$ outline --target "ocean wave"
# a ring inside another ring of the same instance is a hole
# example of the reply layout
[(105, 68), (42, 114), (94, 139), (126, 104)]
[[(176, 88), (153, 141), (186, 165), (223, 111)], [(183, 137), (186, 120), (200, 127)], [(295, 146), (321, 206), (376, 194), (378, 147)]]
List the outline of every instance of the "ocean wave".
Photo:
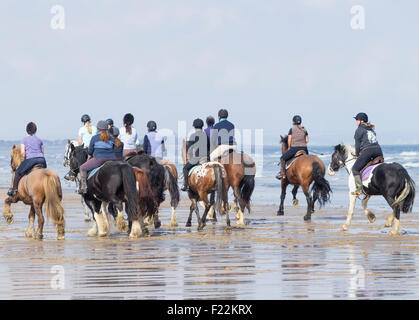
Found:
[(401, 152), (400, 155), (400, 156), (411, 157), (419, 156), (419, 152), (411, 151), (403, 151), (405, 152)]
[(417, 168), (419, 168), (419, 162), (410, 162), (403, 164), (404, 167)]

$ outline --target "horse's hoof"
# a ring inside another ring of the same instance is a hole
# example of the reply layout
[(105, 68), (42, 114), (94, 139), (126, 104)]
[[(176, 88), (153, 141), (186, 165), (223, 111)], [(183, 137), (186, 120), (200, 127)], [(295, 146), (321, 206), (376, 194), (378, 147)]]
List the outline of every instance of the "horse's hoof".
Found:
[(201, 223), (198, 228), (198, 231), (202, 231), (204, 228), (205, 226), (206, 225)]
[(6, 223), (10, 225), (11, 224), (15, 221), (14, 220), (13, 216), (7, 216), (6, 218), (5, 216)]
[(278, 210), (277, 212), (277, 216), (283, 216), (284, 215), (284, 211), (282, 210)]
[(65, 240), (65, 235), (58, 235), (57, 238), (57, 240)]
[(37, 233), (35, 233), (33, 237), (34, 239), (38, 240), (42, 240), (43, 238), (43, 234)]
[(192, 226), (191, 222), (187, 222), (185, 226), (186, 227), (191, 227)]
[(240, 228), (244, 228), (245, 226), (246, 225), (242, 222), (238, 222), (237, 221), (236, 226)]
[(25, 232), (25, 237), (30, 238), (34, 238), (34, 236), (33, 232)]
[(341, 231), (346, 231), (350, 228), (348, 226), (344, 225), (341, 227)]
[(389, 234), (391, 236), (396, 236), (401, 234), (400, 231), (396, 230), (398, 231), (391, 230)]
[(390, 227), (392, 227), (392, 223), (386, 223), (384, 226), (385, 228)]
[(128, 229), (128, 224), (124, 221), (122, 220), (117, 222), (117, 228), (123, 233), (127, 232), (129, 228)]
[(232, 227), (231, 226), (227, 226), (226, 228), (226, 232), (231, 233), (232, 231)]
[(176, 221), (172, 221), (169, 223), (169, 227), (174, 228), (178, 227), (178, 223)]
[(84, 221), (87, 222), (91, 222), (91, 218), (87, 216), (85, 216)]
[(98, 235), (100, 237), (104, 237), (108, 236), (108, 232), (99, 232)]
[(161, 222), (159, 219), (158, 221), (154, 223), (154, 227), (155, 229), (159, 229), (161, 226)]
[(293, 204), (292, 202), (293, 206), (298, 206), (299, 205), (299, 201), (297, 199), (293, 200)]
[(367, 217), (370, 223), (374, 223), (376, 220), (376, 216), (374, 214), (370, 213), (368, 213)]
[(304, 221), (310, 221), (311, 220), (311, 216), (304, 216)]

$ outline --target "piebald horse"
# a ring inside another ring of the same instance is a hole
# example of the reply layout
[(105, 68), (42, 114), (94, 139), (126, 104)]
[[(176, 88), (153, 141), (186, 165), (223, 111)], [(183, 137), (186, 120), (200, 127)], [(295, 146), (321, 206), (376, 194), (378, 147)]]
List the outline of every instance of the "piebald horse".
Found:
[[(32, 237), (36, 239), (42, 239), (44, 222), (42, 206), (47, 211), (47, 216), (57, 228), (57, 239), (62, 241), (65, 237), (65, 227), (64, 210), (62, 204), (62, 193), (61, 184), (58, 176), (53, 170), (42, 168), (37, 169), (35, 168), (27, 175), (20, 180), (18, 187), (18, 193), (13, 197), (8, 197), (5, 201), (4, 213), (3, 214), (6, 221), (10, 225), (13, 221), (13, 215), (10, 210), (11, 204), (21, 201), (27, 205), (31, 206), (29, 214), (29, 226), (25, 232), (26, 237)], [(14, 173), (24, 160), (21, 154), (21, 148), (14, 145), (11, 154), (12, 182), (14, 177)], [(35, 233), (34, 229), (35, 213), (38, 218), (38, 227)]]
[[(389, 227), (393, 226), (390, 235), (395, 235), (400, 234), (401, 230), (400, 225), (400, 211), (407, 213), (412, 210), (416, 193), (415, 188), (415, 184), (405, 169), (399, 163), (382, 163), (375, 167), (367, 180), (363, 182), (363, 190), (366, 196), (362, 202), (365, 214), (372, 224), (376, 219), (375, 215), (368, 209), (367, 204), (372, 195), (382, 195), (393, 210), (385, 223), (385, 227)], [(351, 145), (337, 145), (332, 155), (331, 162), (327, 170), (329, 175), (335, 175), (338, 170), (345, 167), (349, 175), (348, 183), (350, 203), (346, 222), (342, 227), (342, 231), (348, 230), (351, 222), (356, 202), (357, 196), (352, 194), (356, 189), (354, 178), (352, 172), (352, 168), (356, 161), (355, 150)]]
[[(307, 203), (307, 211), (304, 220), (311, 220), (311, 215), (314, 211), (315, 202), (318, 201), (321, 206), (328, 202), (330, 198), (331, 189), (328, 181), (324, 178), (325, 174), (325, 166), (322, 160), (318, 157), (314, 155), (302, 155), (295, 159), (295, 160), (286, 171), (286, 177), (282, 179), (281, 183), (282, 189), (280, 206), (277, 215), (284, 215), (284, 202), (286, 194), (286, 189), (289, 184), (294, 185), (293, 193), (294, 199), (294, 205), (299, 204), (295, 197), (299, 186), (301, 186), (306, 197)], [(288, 136), (284, 137), (281, 136), (282, 150), (283, 155), (288, 149)], [(314, 180), (314, 182), (310, 192), (310, 186)]]
[[(195, 211), (198, 222), (198, 230), (202, 230), (205, 226), (208, 213), (212, 206), (214, 205), (214, 210), (220, 214), (226, 214), (226, 220), (227, 230), (230, 231), (231, 227), (228, 209), (228, 188), (229, 188), (226, 171), (222, 164), (218, 162), (207, 162), (197, 166), (189, 176), (183, 179), (189, 179), (189, 185), (188, 196), (191, 201), (190, 212), (186, 225), (187, 228), (191, 226), (193, 212)], [(189, 162), (186, 150), (186, 142), (183, 141), (182, 153), (184, 164)], [(198, 204), (201, 200), (205, 208), (204, 213), (201, 220), (199, 213)], [(211, 196), (211, 201), (208, 200), (208, 195), (216, 193), (216, 197)]]

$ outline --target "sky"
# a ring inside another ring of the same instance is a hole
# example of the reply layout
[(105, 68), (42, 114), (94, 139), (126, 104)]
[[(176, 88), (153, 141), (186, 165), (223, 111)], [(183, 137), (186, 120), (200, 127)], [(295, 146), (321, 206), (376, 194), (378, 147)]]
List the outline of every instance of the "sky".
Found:
[[(288, 133), (293, 115), (301, 114), (313, 145), (333, 145), (343, 142), (352, 142), (356, 126), (353, 117), (359, 112), (366, 112), (376, 127), (378, 141), (382, 144), (418, 144), (419, 92), (419, 1), (367, 0), (322, 0), (252, 1), (248, 0), (200, 1), (82, 0), (1, 0), (0, 8), (0, 105), (3, 122), (0, 128), (0, 140), (21, 139), (25, 134), (25, 126), (30, 120), (38, 124), (38, 136), (44, 139), (76, 139), (82, 114), (88, 113), (95, 122), (112, 117), (119, 126), (125, 113), (130, 112), (136, 116), (135, 126), (143, 136), (148, 120), (155, 120), (160, 128), (178, 129), (178, 121), (187, 121), (188, 129), (196, 117), (216, 116), (220, 108), (228, 108), (231, 121), (240, 129), (263, 129), (265, 144), (277, 143), (279, 136)], [(63, 6), (65, 15), (65, 29), (51, 29), (51, 8), (55, 5)], [(365, 9), (365, 30), (353, 30), (351, 8), (359, 4)]]

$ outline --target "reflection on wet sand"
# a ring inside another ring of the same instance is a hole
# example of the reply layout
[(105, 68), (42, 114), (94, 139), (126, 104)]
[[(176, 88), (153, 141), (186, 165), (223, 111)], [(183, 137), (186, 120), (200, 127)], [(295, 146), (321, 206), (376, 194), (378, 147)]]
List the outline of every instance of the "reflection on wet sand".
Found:
[[(346, 233), (340, 232), (340, 226), (345, 214), (344, 210), (326, 208), (315, 213), (311, 222), (305, 222), (300, 218), (304, 208), (288, 208), (284, 217), (275, 216), (276, 206), (260, 206), (253, 204), (254, 212), (248, 218), (249, 223), (245, 229), (234, 227), (231, 233), (226, 232), (223, 223), (209, 223), (203, 231), (183, 227), (188, 214), (187, 204), (183, 202), (178, 211), (179, 229), (168, 228), (171, 211), (166, 204), (161, 211), (162, 229), (152, 231), (152, 236), (133, 240), (113, 229), (111, 236), (103, 239), (91, 238), (86, 235), (91, 224), (83, 221), (83, 211), (76, 196), (67, 195), (65, 201), (67, 228), (65, 241), (55, 241), (55, 230), (48, 224), (45, 229), (45, 239), (41, 241), (26, 239), (23, 234), (27, 226), (27, 210), (22, 206), (14, 207), (15, 223), (9, 226), (2, 220), (0, 227), (0, 298), (27, 299), (349, 299), (394, 298), (398, 299), (419, 298), (418, 264), (419, 232), (419, 222), (414, 214), (403, 216), (404, 236), (390, 237), (380, 222), (387, 215), (385, 211), (377, 212), (378, 221), (374, 224), (367, 223), (361, 209), (354, 218), (351, 231)], [(56, 290), (52, 284), (57, 266), (63, 267), (63, 286)]]

